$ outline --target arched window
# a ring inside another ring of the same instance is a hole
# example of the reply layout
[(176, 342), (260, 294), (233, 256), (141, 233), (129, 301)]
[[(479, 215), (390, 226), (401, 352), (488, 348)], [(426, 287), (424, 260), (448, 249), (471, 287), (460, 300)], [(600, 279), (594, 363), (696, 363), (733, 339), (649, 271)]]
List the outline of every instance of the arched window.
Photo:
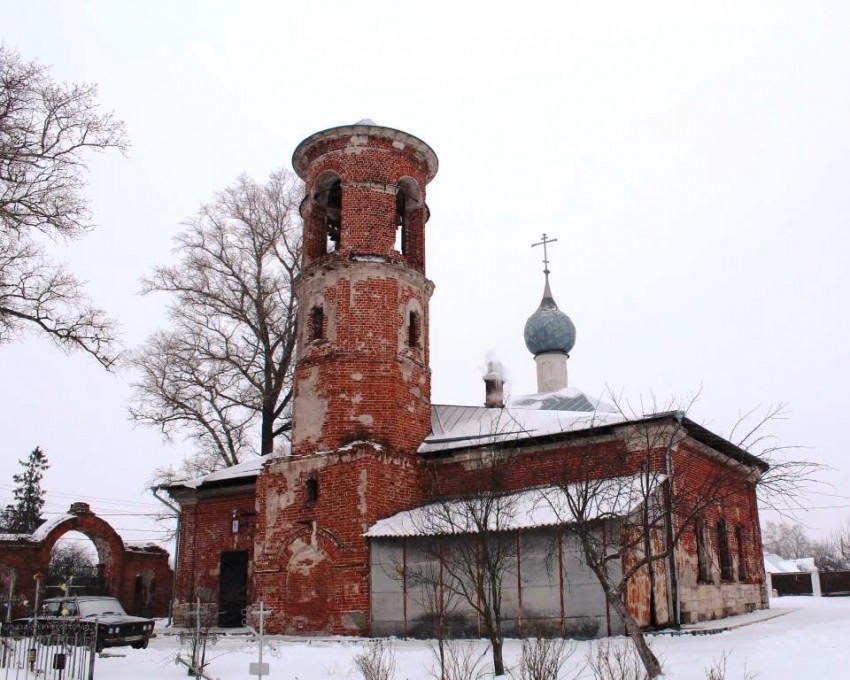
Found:
[(317, 178), (312, 196), (314, 207), (310, 220), (309, 246), (305, 244), (305, 250), (313, 256), (319, 256), (339, 249), (341, 241), (342, 219), (342, 183), (340, 177), (332, 172), (325, 172)]
[(313, 341), (322, 340), (324, 337), (324, 311), (322, 305), (317, 305), (312, 307), (310, 315), (310, 340)]
[(396, 237), (394, 248), (397, 252), (405, 254), (406, 250), (406, 235), (408, 218), (407, 211), (407, 206), (408, 200), (403, 186), (399, 186), (396, 193), (396, 213), (395, 217)]
[(729, 532), (725, 520), (721, 519), (717, 521), (717, 533), (718, 555), (720, 571), (720, 576), (722, 581), (732, 581), (734, 577), (733, 572), (733, 565), (731, 555), (729, 539)]
[(331, 185), (328, 190), (326, 211), (327, 252), (332, 252), (340, 248), (342, 220), (342, 187), (341, 180), (337, 179)]
[(397, 181), (395, 200), (395, 215), (393, 224), (396, 230), (395, 237), (394, 250), (408, 257), (414, 255), (416, 251), (424, 249), (424, 243), (420, 242), (423, 237), (423, 205), (418, 185), (414, 178), (404, 177)]
[(420, 315), (415, 311), (409, 311), (408, 330), (408, 346), (411, 348), (417, 348), (419, 347), (421, 332), (421, 326)]

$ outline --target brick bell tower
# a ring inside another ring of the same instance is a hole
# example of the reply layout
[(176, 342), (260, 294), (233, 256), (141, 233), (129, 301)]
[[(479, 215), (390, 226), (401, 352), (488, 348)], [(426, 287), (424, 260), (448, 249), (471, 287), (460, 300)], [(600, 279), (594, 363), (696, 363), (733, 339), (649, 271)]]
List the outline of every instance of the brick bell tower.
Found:
[(428, 304), (434, 285), (425, 277), (425, 187), (437, 171), (437, 156), (424, 142), (406, 133), (363, 121), (317, 133), (304, 140), (293, 153), (293, 168), (307, 184), (301, 211), (304, 221), (302, 272), (296, 290), (299, 301), (299, 332), (295, 365), (292, 455), (269, 459), (256, 482), (257, 519), (251, 568), (253, 597), (263, 596), (274, 613), (267, 623), (269, 632), (368, 634), (371, 629), (369, 544), (364, 534), (375, 521), (418, 503), (418, 463), (415, 453), (431, 426), (428, 336)]
[(293, 154), (293, 167), (306, 184), (306, 196), (300, 209), (304, 222), (302, 273), (296, 289), (299, 300), (299, 330), (294, 379), (293, 453), (297, 455), (334, 450), (358, 440), (372, 441), (391, 451), (414, 453), (430, 429), (429, 302), (434, 286), (425, 276), (425, 225), (429, 216), (424, 189), (438, 171), (438, 158), (428, 145), (412, 135), (365, 120), (352, 125), (333, 128), (316, 133), (301, 142)]

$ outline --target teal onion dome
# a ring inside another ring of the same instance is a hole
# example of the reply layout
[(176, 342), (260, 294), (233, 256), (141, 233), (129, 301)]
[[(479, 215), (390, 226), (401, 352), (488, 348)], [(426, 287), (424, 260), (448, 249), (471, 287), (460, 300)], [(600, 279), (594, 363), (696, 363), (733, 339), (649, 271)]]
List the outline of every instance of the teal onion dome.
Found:
[(559, 352), (568, 355), (574, 346), (576, 338), (576, 328), (569, 316), (560, 310), (555, 302), (550, 289), (547, 275), (543, 297), (539, 307), (528, 319), (525, 325), (524, 332), (525, 343), (529, 351), (534, 355), (550, 352)]

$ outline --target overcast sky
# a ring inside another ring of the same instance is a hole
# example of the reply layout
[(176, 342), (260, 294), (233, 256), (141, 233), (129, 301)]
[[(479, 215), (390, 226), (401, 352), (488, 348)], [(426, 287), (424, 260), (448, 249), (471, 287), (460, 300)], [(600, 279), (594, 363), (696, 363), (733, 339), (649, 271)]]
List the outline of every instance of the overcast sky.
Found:
[[(791, 417), (774, 428), (784, 443), (810, 447), (800, 454), (835, 468), (826, 476), (835, 487), (805, 501), (813, 510), (799, 519), (821, 534), (850, 516), (850, 470), (846, 462), (848, 401), (850, 170), (850, 2), (757, 2), (398, 2), (94, 2), (5, 0), (0, 33), (3, 45), (52, 66), (56, 79), (98, 83), (101, 104), (126, 122), (133, 146), (126, 158), (114, 153), (91, 159), (88, 191), (98, 227), (81, 241), (53, 250), (86, 280), (94, 301), (121, 320), (127, 346), (137, 345), (164, 323), (164, 298), (138, 296), (140, 277), (168, 259), (181, 222), (243, 171), (260, 180), (289, 161), (296, 144), (314, 131), (367, 118), (423, 138), (439, 154), (440, 171), (428, 189), (427, 267), (436, 288), (431, 307), (432, 400), (437, 403), (483, 404), (482, 368), (489, 354), (505, 363), (512, 394), (535, 391), (535, 367), (522, 339), (523, 324), (539, 303), (543, 285), (540, 249), (530, 247), (545, 232), (559, 241), (550, 248), (553, 293), (577, 326), (577, 341), (569, 362), (571, 384), (597, 396), (607, 388), (630, 395), (684, 396), (703, 390), (691, 417), (725, 435), (742, 410), (788, 401)], [(28, 337), (0, 348), (1, 500), (8, 503), (18, 460), (39, 444), (52, 462), (45, 479), (49, 512), (63, 512), (73, 500), (87, 500), (131, 541), (159, 536), (142, 514), (158, 506), (145, 489), (155, 467), (181, 459), (192, 443), (166, 444), (155, 430), (133, 429), (126, 416), (129, 375), (108, 375), (88, 356), (65, 356), (44, 340)]]

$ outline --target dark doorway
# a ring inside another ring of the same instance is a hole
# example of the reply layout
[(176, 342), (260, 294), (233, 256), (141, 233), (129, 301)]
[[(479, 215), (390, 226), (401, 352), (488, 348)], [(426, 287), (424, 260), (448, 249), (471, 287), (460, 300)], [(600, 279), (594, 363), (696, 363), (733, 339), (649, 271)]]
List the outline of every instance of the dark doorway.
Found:
[(248, 551), (230, 551), (221, 553), (220, 564), (219, 608), (218, 625), (222, 627), (240, 627), (244, 618), (243, 611), (247, 606), (248, 558)]

